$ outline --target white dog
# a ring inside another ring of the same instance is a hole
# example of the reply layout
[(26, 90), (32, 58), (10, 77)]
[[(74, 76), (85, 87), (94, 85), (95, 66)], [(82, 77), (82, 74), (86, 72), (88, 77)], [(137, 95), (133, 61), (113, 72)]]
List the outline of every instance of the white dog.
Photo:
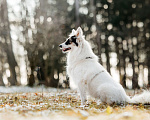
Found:
[(130, 97), (126, 95), (125, 91), (121, 85), (115, 81), (114, 81), (110, 75), (101, 64), (98, 63), (98, 58), (93, 52), (90, 45), (89, 44), (85, 39), (83, 35), (82, 29), (79, 26), (76, 31), (73, 29), (71, 34), (70, 34), (68, 39), (63, 43), (58, 46), (62, 49), (63, 53), (68, 53), (67, 58), (67, 71), (68, 75), (75, 83), (78, 86), (80, 94), (81, 100), (81, 105), (85, 105), (86, 96), (86, 92), (87, 92), (92, 96), (99, 99), (103, 102), (108, 103), (106, 104), (118, 103), (122, 103), (126, 102), (133, 103), (150, 103), (150, 93), (147, 91), (138, 96), (134, 96), (131, 100)]

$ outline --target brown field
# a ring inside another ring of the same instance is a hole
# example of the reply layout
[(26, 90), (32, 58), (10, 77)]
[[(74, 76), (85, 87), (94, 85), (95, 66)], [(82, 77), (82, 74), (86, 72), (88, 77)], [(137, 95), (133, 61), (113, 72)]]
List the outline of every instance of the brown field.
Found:
[[(88, 101), (86, 107), (84, 108), (80, 107), (80, 99), (79, 95), (76, 91), (68, 90), (58, 90), (55, 92), (40, 92), (18, 93), (1, 93), (0, 96), (0, 120), (29, 120), (27, 119), (34, 120), (48, 120), (52, 119), (59, 120), (81, 120), (79, 119), (88, 120), (110, 120), (108, 119), (117, 120), (150, 120), (150, 105), (145, 105), (139, 104), (133, 105), (129, 104), (123, 105), (114, 105), (110, 106), (105, 104), (100, 103), (99, 101), (95, 101), (92, 97), (88, 97)], [(128, 91), (128, 94), (132, 95), (135, 91)]]

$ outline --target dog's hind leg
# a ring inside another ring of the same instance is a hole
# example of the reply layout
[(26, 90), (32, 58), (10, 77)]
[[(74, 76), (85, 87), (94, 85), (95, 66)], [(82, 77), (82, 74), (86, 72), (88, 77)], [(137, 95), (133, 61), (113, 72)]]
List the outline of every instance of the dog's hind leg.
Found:
[(79, 91), (81, 100), (81, 106), (84, 106), (85, 105), (86, 97), (86, 88), (84, 83), (82, 82), (78, 84)]

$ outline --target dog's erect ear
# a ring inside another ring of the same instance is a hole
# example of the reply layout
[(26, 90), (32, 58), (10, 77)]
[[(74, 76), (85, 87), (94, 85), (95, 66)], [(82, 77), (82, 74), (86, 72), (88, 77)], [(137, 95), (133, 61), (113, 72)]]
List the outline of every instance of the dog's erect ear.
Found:
[(83, 31), (82, 31), (81, 27), (78, 27), (76, 31), (77, 31), (77, 35), (76, 33), (77, 37), (78, 37), (83, 35)]
[(73, 28), (72, 30), (72, 34), (75, 34), (76, 32)]

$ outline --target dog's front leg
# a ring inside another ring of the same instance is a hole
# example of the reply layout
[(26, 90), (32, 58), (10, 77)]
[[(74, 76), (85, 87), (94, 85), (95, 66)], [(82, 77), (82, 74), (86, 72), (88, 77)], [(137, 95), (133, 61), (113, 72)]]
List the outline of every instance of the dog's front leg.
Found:
[(86, 97), (86, 87), (85, 86), (82, 82), (78, 84), (80, 94), (81, 102), (81, 106), (84, 106), (85, 105)]

